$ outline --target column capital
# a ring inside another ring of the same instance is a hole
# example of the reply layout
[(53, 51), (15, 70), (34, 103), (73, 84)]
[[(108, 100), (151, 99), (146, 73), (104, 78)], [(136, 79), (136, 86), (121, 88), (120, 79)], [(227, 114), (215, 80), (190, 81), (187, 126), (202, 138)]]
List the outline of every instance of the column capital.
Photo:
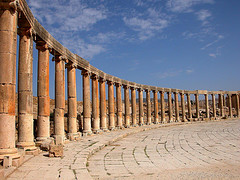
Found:
[(95, 80), (99, 79), (99, 76), (95, 74), (91, 74), (90, 78), (93, 80)]
[(121, 83), (117, 82), (115, 82), (115, 86), (117, 87), (121, 87), (123, 85)]
[(39, 40), (37, 41), (36, 42), (36, 49), (41, 51), (50, 50), (51, 52), (52, 49), (45, 41)]
[(130, 87), (131, 90), (136, 90), (136, 87)]
[(143, 90), (146, 92), (150, 92), (150, 90), (148, 89)]
[(17, 29), (17, 33), (19, 36), (23, 36), (32, 37), (33, 35), (33, 29), (29, 27), (21, 27)]
[(81, 75), (86, 76), (90, 76), (90, 72), (87, 70), (83, 69), (81, 73)]
[(68, 61), (67, 57), (63, 55), (58, 54), (56, 55), (52, 58), (52, 61), (55, 61), (60, 62), (58, 61), (63, 61), (67, 63), (68, 63)]
[(125, 89), (129, 89), (130, 87), (127, 85), (123, 84), (123, 88)]
[(73, 69), (74, 67), (76, 69), (77, 68), (77, 64), (70, 61), (71, 62), (69, 62), (64, 66), (67, 68)]
[(113, 81), (107, 80), (107, 84), (109, 85), (113, 85), (115, 83)]
[(103, 82), (102, 83), (106, 82), (106, 79), (102, 77), (99, 77), (99, 82)]
[(142, 92), (144, 90), (141, 88), (137, 88), (138, 92)]
[(20, 9), (20, 7), (18, 1), (19, 0), (8, 0), (5, 2), (1, 2), (0, 5), (1, 3), (1, 7), (3, 7), (3, 8), (11, 10), (15, 12), (16, 11), (19, 9)]

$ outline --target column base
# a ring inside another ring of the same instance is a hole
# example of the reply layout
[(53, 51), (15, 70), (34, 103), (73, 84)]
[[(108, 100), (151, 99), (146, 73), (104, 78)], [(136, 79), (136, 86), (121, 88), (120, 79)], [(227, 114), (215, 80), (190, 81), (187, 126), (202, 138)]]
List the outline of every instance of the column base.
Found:
[(130, 126), (128, 125), (123, 126), (126, 128), (130, 128)]
[(13, 158), (18, 158), (19, 157), (18, 150), (17, 148), (12, 148), (10, 149), (0, 149), (0, 159), (4, 159), (4, 156), (11, 156)]
[(153, 123), (149, 123), (149, 122), (145, 125), (151, 125)]
[(80, 139), (80, 134), (78, 133), (68, 133), (67, 136), (70, 141), (74, 141)]
[(115, 127), (109, 127), (110, 132), (111, 131), (114, 131), (115, 129)]
[(85, 136), (92, 135), (92, 131), (90, 130), (84, 130), (82, 134), (82, 136)]
[(102, 132), (100, 129), (95, 129), (97, 130), (93, 130), (91, 131), (95, 134), (98, 134)]
[(64, 135), (55, 135), (53, 136), (54, 138), (55, 145), (63, 145), (66, 138)]
[(30, 149), (36, 149), (35, 143), (33, 142), (18, 142), (16, 146), (19, 148), (23, 148), (27, 150), (28, 149), (32, 150)]

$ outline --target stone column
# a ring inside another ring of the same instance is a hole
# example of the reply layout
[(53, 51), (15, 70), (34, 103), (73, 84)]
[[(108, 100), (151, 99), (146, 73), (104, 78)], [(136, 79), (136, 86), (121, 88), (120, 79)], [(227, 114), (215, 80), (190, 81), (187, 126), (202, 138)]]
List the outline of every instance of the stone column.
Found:
[(100, 126), (99, 111), (99, 102), (98, 85), (98, 77), (97, 75), (93, 75), (91, 76), (92, 82), (92, 131), (96, 134), (97, 132), (98, 134), (100, 130)]
[(187, 99), (188, 113), (188, 117), (191, 121), (192, 117), (192, 113), (191, 106), (190, 94), (187, 94)]
[(109, 128), (110, 130), (114, 130), (115, 128), (115, 114), (114, 99), (114, 91), (113, 82), (111, 81), (109, 81), (107, 82), (108, 86), (108, 101), (109, 117)]
[(154, 95), (154, 123), (157, 124), (158, 124), (159, 120), (158, 111), (159, 113), (158, 106), (158, 91), (155, 90), (153, 91)]
[(162, 123), (166, 123), (165, 116), (165, 106), (164, 93), (163, 91), (160, 91), (161, 101), (161, 121)]
[(15, 123), (15, 103), (16, 81), (16, 58), (17, 36), (17, 20), (16, 1), (1, 1), (0, 18), (0, 159), (4, 159), (4, 155), (12, 155), (12, 156), (16, 155), (17, 151), (15, 147), (15, 134), (16, 130)]
[(131, 87), (131, 97), (132, 111), (132, 126), (135, 127), (137, 126), (136, 119), (136, 92), (134, 87)]
[(206, 113), (206, 118), (209, 118), (209, 107), (208, 94), (205, 94), (205, 107), (206, 111), (205, 109)]
[(76, 86), (76, 65), (74, 65), (71, 63), (72, 64), (68, 64), (67, 69), (67, 74), (68, 92), (68, 129), (69, 133), (68, 136), (70, 140), (74, 140), (78, 135), (77, 131), (77, 103)]
[(92, 134), (91, 127), (91, 109), (90, 92), (90, 73), (86, 70), (82, 70), (83, 86), (83, 133), (84, 135), (88, 135)]
[(236, 105), (237, 117), (240, 117), (239, 103), (239, 98), (240, 94), (236, 94)]
[(185, 111), (185, 106), (184, 93), (182, 93), (184, 92), (180, 93), (181, 97), (181, 101), (182, 113), (182, 122), (185, 122), (186, 121), (185, 114), (186, 114)]
[(143, 103), (143, 90), (142, 89), (138, 89), (139, 95), (139, 124), (141, 127), (144, 123), (144, 118)]
[(49, 86), (49, 48), (47, 44), (45, 42), (41, 41), (37, 41), (36, 47), (38, 50), (38, 84), (37, 88), (38, 92), (37, 91), (38, 97), (38, 107), (37, 128), (37, 140), (39, 144), (43, 141), (47, 140), (50, 136), (50, 123), (49, 119), (50, 115), (50, 107)]
[(219, 103), (220, 113), (221, 117), (224, 117), (225, 115), (224, 110), (223, 99), (223, 95), (221, 94), (219, 94)]
[(178, 97), (178, 93), (176, 92), (174, 92), (175, 102), (175, 110), (176, 122), (180, 121), (179, 116), (179, 110)]
[(101, 130), (106, 131), (107, 131), (106, 116), (106, 100), (105, 85), (106, 80), (102, 78), (99, 80), (100, 86), (100, 126)]
[(167, 92), (168, 96), (168, 109), (169, 113), (167, 114), (169, 114), (169, 118), (168, 122), (169, 124), (172, 120), (172, 96), (171, 92)]
[(216, 118), (216, 105), (215, 94), (212, 94), (212, 103), (213, 113), (213, 117)]
[(228, 98), (229, 112), (229, 117), (232, 118), (233, 117), (232, 108), (232, 94), (228, 94)]
[(117, 83), (116, 84), (116, 96), (117, 104), (116, 102), (117, 108), (117, 126), (118, 128), (122, 128), (123, 127), (122, 118), (122, 97), (121, 88), (121, 84)]
[(19, 42), (19, 51), (18, 74), (18, 141), (17, 145), (18, 147), (22, 147), (28, 149), (35, 149), (34, 137), (33, 130), (33, 100), (32, 83), (33, 63), (33, 59), (32, 55), (33, 51), (33, 40), (30, 28), (19, 28), (18, 31), (19, 37), (20, 35)]
[(199, 113), (199, 95), (197, 94), (195, 94), (195, 98), (196, 110), (196, 118), (199, 119), (200, 118)]
[(63, 144), (65, 140), (65, 130), (64, 126), (65, 102), (65, 61), (63, 61), (67, 59), (60, 55), (55, 55), (55, 100), (54, 119), (54, 127), (55, 133), (54, 137), (55, 137), (56, 144)]
[(129, 94), (129, 87), (126, 85), (124, 85), (124, 93), (125, 107), (125, 127), (128, 128), (130, 127), (130, 109)]
[(150, 90), (146, 89), (145, 92), (146, 92), (147, 106), (147, 125), (150, 125), (151, 123), (151, 103), (150, 94)]

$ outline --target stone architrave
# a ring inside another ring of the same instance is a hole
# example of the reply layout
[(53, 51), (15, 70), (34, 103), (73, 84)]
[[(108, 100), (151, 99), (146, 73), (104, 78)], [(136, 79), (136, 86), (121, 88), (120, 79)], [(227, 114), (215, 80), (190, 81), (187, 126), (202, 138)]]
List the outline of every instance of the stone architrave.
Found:
[(131, 97), (132, 111), (132, 126), (136, 127), (137, 126), (136, 117), (136, 91), (134, 87), (131, 87)]
[(232, 118), (233, 117), (232, 108), (232, 94), (228, 94), (228, 103), (229, 113), (229, 117)]
[(18, 14), (17, 12), (16, 1), (8, 0), (5, 1), (1, 1), (0, 18), (0, 159), (4, 159), (4, 155), (11, 155), (14, 159), (13, 155), (18, 155), (15, 146), (15, 134), (16, 130), (15, 121), (15, 102), (16, 80), (16, 60), (17, 38), (17, 18)]
[(161, 101), (161, 121), (162, 123), (166, 123), (165, 114), (165, 102), (164, 95), (164, 91), (160, 91)]
[(180, 93), (181, 97), (181, 101), (182, 113), (182, 122), (185, 122), (186, 121), (185, 114), (186, 114), (185, 111), (185, 106), (184, 93), (182, 93), (184, 92)]
[(109, 117), (109, 128), (110, 130), (114, 130), (115, 128), (115, 114), (114, 99), (114, 85), (112, 84), (115, 84), (111, 81), (109, 81), (107, 82), (108, 86), (108, 101)]
[(124, 94), (125, 108), (125, 124), (124, 124), (126, 128), (129, 128), (130, 126), (130, 109), (129, 94), (129, 86), (125, 85), (123, 86), (124, 88)]
[(106, 131), (107, 131), (106, 116), (106, 94), (105, 90), (106, 92), (105, 88), (106, 80), (102, 78), (101, 77), (99, 81), (100, 85), (100, 126), (101, 130)]
[(32, 89), (33, 59), (32, 55), (33, 51), (33, 40), (30, 26), (25, 28), (23, 23), (18, 23), (21, 25), (23, 24), (23, 27), (19, 28), (18, 31), (19, 37), (20, 35), (19, 42), (19, 51), (18, 74), (18, 140), (17, 147), (22, 147), (26, 149), (36, 149), (34, 141), (33, 126), (33, 94)]
[(199, 111), (199, 95), (197, 94), (195, 94), (195, 98), (196, 110), (196, 117), (199, 121), (200, 116)]
[(39, 40), (36, 44), (36, 49), (38, 49), (38, 84), (37, 88), (38, 102), (38, 107), (37, 128), (37, 138), (38, 143), (40, 143), (46, 140), (50, 137), (50, 107), (49, 86), (49, 51), (50, 49), (48, 45), (43, 41)]
[(141, 127), (144, 123), (144, 119), (143, 104), (143, 90), (142, 89), (138, 89), (139, 99), (139, 124)]
[(70, 138), (70, 140), (74, 140), (75, 139), (73, 138), (78, 136), (77, 129), (77, 102), (76, 85), (76, 65), (72, 64), (68, 64), (67, 69), (67, 74), (68, 92), (68, 129), (69, 133), (68, 135)]
[(213, 117), (216, 118), (216, 103), (215, 94), (212, 94), (212, 103), (213, 113)]
[(150, 90), (146, 89), (145, 91), (146, 93), (147, 107), (147, 125), (150, 125), (151, 123), (151, 103), (150, 94)]
[(205, 108), (206, 114), (206, 118), (209, 118), (210, 117), (209, 110), (209, 105), (208, 94), (205, 94)]
[(84, 135), (88, 135), (92, 134), (91, 125), (91, 109), (90, 92), (90, 73), (86, 70), (82, 70), (83, 86), (83, 133)]
[(116, 96), (117, 104), (116, 102), (117, 108), (117, 126), (118, 128), (122, 128), (123, 127), (122, 118), (122, 97), (121, 88), (121, 84), (117, 83), (116, 84)]
[(169, 124), (172, 120), (172, 93), (171, 92), (167, 92), (168, 96), (168, 113), (169, 117), (168, 122)]
[(91, 76), (92, 82), (92, 131), (95, 133), (99, 133), (100, 129), (100, 125), (99, 112), (99, 102), (98, 85), (98, 76), (94, 75)]
[(179, 116), (179, 110), (178, 97), (178, 92), (174, 92), (175, 104), (175, 112), (176, 122), (180, 121)]
[(192, 112), (191, 105), (190, 94), (187, 94), (187, 99), (188, 113), (188, 117), (191, 121), (192, 117)]
[(158, 106), (158, 92), (155, 90), (153, 91), (154, 95), (154, 123), (157, 124), (158, 124), (159, 120), (158, 111), (159, 113)]

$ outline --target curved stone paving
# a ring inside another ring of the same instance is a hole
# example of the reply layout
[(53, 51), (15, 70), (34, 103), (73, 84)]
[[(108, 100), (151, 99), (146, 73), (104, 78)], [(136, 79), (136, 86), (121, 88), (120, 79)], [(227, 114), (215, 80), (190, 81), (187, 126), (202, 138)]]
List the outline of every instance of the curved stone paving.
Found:
[(131, 135), (107, 147), (93, 155), (88, 162), (88, 170), (92, 177), (96, 179), (240, 179), (240, 120), (229, 120), (227, 121), (211, 122), (169, 127), (150, 130)]

